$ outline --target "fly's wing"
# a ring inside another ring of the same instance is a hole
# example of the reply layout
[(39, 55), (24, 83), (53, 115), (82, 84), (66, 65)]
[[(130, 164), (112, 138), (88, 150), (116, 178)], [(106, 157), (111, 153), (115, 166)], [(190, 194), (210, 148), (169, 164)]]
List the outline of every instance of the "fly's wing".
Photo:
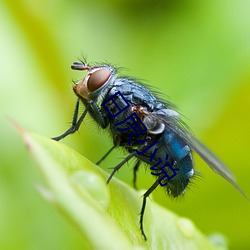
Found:
[(237, 185), (235, 176), (233, 174), (225, 164), (209, 149), (201, 142), (196, 138), (190, 134), (187, 134), (184, 138), (182, 137), (193, 150), (210, 166), (213, 170), (224, 178), (236, 188), (241, 194), (247, 198), (248, 198), (241, 188)]
[(178, 116), (173, 115), (169, 115), (169, 111), (167, 110), (164, 115), (164, 110), (159, 113), (155, 112), (152, 115), (155, 119), (162, 122), (165, 126), (169, 128), (174, 132), (184, 141), (211, 167), (214, 171), (220, 175), (230, 183), (244, 196), (248, 199), (247, 195), (243, 192), (241, 188), (236, 184), (236, 179), (234, 175), (222, 161), (209, 149), (201, 142), (190, 133)]

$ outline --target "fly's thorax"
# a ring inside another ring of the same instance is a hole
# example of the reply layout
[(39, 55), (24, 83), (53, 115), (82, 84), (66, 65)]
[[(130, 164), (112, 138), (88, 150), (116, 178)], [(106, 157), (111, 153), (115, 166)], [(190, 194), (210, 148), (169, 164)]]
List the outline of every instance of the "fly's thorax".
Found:
[[(82, 99), (89, 100), (101, 101), (105, 95), (107, 91), (107, 87), (114, 82), (117, 76), (114, 68), (108, 65), (90, 67), (86, 65), (83, 65), (81, 69), (82, 70), (88, 70), (88, 71), (85, 77), (74, 85), (73, 89), (76, 95)], [(72, 69), (78, 69), (79, 71), (79, 67), (75, 68), (73, 63)]]
[(158, 121), (152, 117), (148, 116), (146, 116), (143, 121), (143, 122), (147, 128), (149, 132), (149, 133), (154, 134), (159, 134), (163, 133), (164, 129), (165, 129), (165, 125), (161, 122)]
[(149, 132), (149, 133), (154, 134), (160, 134), (164, 132), (165, 127), (165, 123), (174, 119), (176, 120), (180, 120), (180, 114), (177, 112), (171, 109), (169, 109), (163, 108), (165, 109), (158, 110), (150, 113), (144, 111), (145, 115), (145, 116), (143, 119), (143, 121)]

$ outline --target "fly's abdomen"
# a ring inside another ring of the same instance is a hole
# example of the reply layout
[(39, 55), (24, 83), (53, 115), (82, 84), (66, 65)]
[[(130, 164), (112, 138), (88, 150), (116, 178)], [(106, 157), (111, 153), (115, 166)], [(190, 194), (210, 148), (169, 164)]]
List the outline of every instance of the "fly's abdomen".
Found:
[[(178, 137), (173, 131), (166, 129), (165, 130), (163, 134), (162, 139), (165, 148), (166, 146), (167, 148), (171, 158), (174, 162), (174, 168), (176, 172), (176, 175), (167, 182), (169, 183), (165, 186), (170, 185), (166, 188), (171, 195), (176, 196), (183, 194), (190, 181), (190, 179), (194, 174), (193, 163), (191, 151), (189, 146)], [(170, 173), (173, 169), (169, 169)]]
[(150, 160), (149, 157), (146, 161), (146, 154), (140, 157), (144, 161), (145, 161), (151, 165), (151, 173), (159, 178), (159, 182), (161, 186), (165, 187), (170, 195), (174, 197), (184, 193), (185, 190), (190, 182), (190, 178), (194, 175), (193, 163), (191, 151), (188, 145), (185, 144), (175, 133), (168, 129), (165, 129), (163, 133), (158, 137), (158, 143), (147, 151), (147, 155), (154, 155), (153, 159)]
[(179, 169), (179, 172), (173, 179), (169, 180), (167, 189), (169, 194), (170, 194), (175, 197), (184, 193), (186, 189), (190, 182), (191, 177), (194, 175), (192, 156), (190, 152), (188, 155), (187, 155), (179, 161), (176, 162), (176, 169)]

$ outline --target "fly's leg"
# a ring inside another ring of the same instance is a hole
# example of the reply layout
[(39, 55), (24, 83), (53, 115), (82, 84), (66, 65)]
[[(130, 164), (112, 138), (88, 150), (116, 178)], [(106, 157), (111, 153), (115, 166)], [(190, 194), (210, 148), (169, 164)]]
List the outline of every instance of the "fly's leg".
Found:
[[(129, 150), (131, 152), (124, 160), (114, 168), (112, 172), (107, 181), (107, 185), (108, 184), (116, 172), (127, 162), (138, 153), (136, 150), (132, 151), (132, 153), (130, 150), (130, 148), (128, 148), (128, 152)], [(136, 173), (140, 165), (140, 162), (139, 159), (134, 167), (134, 173), (133, 184), (135, 188), (136, 177)], [(147, 146), (147, 143), (145, 143), (145, 144), (138, 148), (138, 149), (140, 152), (144, 150)], [(107, 156), (112, 150), (112, 149), (101, 159), (101, 160)]]
[(92, 100), (90, 100), (89, 103), (90, 107), (89, 111), (92, 116), (100, 126), (104, 129), (106, 128), (108, 124), (106, 115), (101, 111), (97, 104), (97, 103)]
[(114, 168), (107, 181), (107, 185), (109, 183), (116, 172), (128, 161), (138, 153), (135, 151), (134, 151), (128, 155), (123, 161)]
[[(143, 197), (143, 201), (141, 210), (140, 215), (140, 229), (142, 234), (144, 238), (144, 240), (147, 240), (143, 227), (143, 219), (146, 206), (146, 200), (149, 195), (154, 191), (159, 184), (158, 178), (149, 189), (144, 193)], [(135, 151), (133, 151), (119, 164), (114, 168), (107, 181), (107, 184), (110, 184), (109, 183), (116, 172), (127, 162), (138, 153)], [(139, 161), (138, 160), (134, 168), (134, 184), (135, 186), (136, 176), (136, 171), (137, 171), (139, 167), (141, 162)], [(144, 149), (148, 145), (145, 145), (141, 147), (140, 146), (139, 151), (140, 151)], [(109, 154), (112, 150), (110, 150), (104, 157)]]
[(79, 98), (76, 103), (71, 127), (64, 133), (62, 135), (52, 138), (54, 140), (58, 141), (62, 139), (70, 134), (71, 134), (77, 131), (79, 128), (82, 122), (88, 111), (89, 107), (88, 105), (85, 110), (82, 114), (78, 121), (77, 122), (78, 117), (79, 107)]
[[(125, 161), (125, 162), (121, 162), (119, 165), (114, 168), (112, 173), (111, 174), (112, 176), (110, 176), (108, 181), (107, 182), (108, 184), (111, 179), (115, 173), (116, 172), (122, 167), (122, 165), (134, 156), (135, 155), (130, 156), (131, 154), (123, 160)], [(136, 178), (136, 173), (138, 170), (141, 163), (140, 159), (139, 161), (138, 159), (133, 169), (133, 185), (136, 190), (136, 182), (137, 176)], [(97, 165), (101, 163), (112, 151), (116, 146), (113, 146), (100, 160), (96, 163)]]
[(143, 228), (143, 219), (146, 206), (146, 200), (149, 195), (154, 191), (159, 184), (158, 178), (149, 189), (144, 193), (143, 197), (143, 201), (141, 210), (140, 215), (140, 229), (145, 241), (147, 240), (147, 238)]
[(133, 169), (133, 186), (136, 190), (137, 189), (136, 186), (137, 172), (141, 163), (140, 159), (139, 161), (138, 159)]
[(101, 159), (95, 164), (98, 165), (111, 153), (115, 147), (115, 144)]
[(89, 112), (94, 115), (94, 119), (100, 124), (102, 128), (106, 128), (108, 124), (107, 121), (105, 114), (101, 112), (101, 111), (98, 106), (94, 101), (90, 101), (87, 105), (85, 110), (80, 117), (78, 121), (76, 120), (78, 119), (79, 107), (80, 100), (78, 98), (75, 108), (72, 123), (71, 127), (64, 133), (61, 135), (57, 137), (51, 138), (54, 140), (58, 141), (67, 136), (70, 134), (75, 133), (79, 128), (81, 124), (87, 113), (88, 112)]

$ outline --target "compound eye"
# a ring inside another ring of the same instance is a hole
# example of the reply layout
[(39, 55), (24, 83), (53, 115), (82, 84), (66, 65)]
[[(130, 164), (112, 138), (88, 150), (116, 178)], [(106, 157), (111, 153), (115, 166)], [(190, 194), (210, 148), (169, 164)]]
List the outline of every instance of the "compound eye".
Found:
[(104, 68), (96, 71), (91, 74), (90, 75), (88, 80), (87, 85), (89, 91), (92, 92), (96, 90), (102, 86), (108, 79), (110, 76), (111, 72), (107, 69)]

